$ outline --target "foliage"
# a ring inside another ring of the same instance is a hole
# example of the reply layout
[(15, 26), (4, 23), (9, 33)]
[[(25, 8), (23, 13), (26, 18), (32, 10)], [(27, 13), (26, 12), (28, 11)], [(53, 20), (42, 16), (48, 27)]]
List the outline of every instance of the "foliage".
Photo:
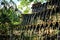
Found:
[[(19, 10), (17, 9), (16, 5), (11, 1), (9, 3), (7, 1), (4, 1), (5, 0), (1, 1), (1, 6), (0, 7), (2, 7), (2, 8), (0, 8), (0, 30), (3, 30), (7, 32), (8, 28), (11, 28), (11, 30), (13, 29), (14, 25), (19, 25), (20, 24), (20, 15), (17, 15), (18, 14), (17, 11)], [(10, 6), (11, 4), (10, 4), (12, 2), (13, 5), (12, 6)], [(14, 5), (15, 5), (15, 6)], [(15, 8), (14, 7), (15, 7)], [(12, 32), (12, 31), (11, 31)]]
[(20, 9), (20, 11), (21, 9), (24, 14), (28, 14), (29, 12), (33, 13), (29, 10), (31, 10), (31, 6), (30, 8), (29, 5), (33, 6), (30, 4), (40, 2), (42, 3), (46, 0), (20, 0), (20, 5), (17, 7)]

